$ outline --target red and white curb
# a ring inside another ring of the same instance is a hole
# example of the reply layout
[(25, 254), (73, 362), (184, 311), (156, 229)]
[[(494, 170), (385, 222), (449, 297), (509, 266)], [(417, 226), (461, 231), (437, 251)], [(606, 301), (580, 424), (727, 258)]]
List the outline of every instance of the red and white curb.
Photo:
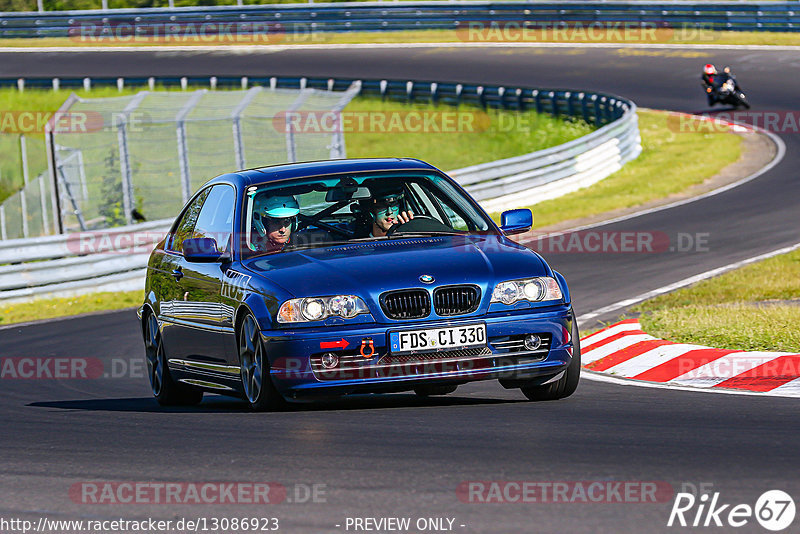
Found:
[(794, 353), (729, 350), (716, 349), (698, 345), (676, 343), (656, 338), (645, 333), (636, 319), (624, 320), (581, 339), (581, 354), (583, 367), (588, 370), (613, 376), (643, 381), (701, 388), (714, 388), (747, 391), (770, 395), (800, 397), (800, 354)]

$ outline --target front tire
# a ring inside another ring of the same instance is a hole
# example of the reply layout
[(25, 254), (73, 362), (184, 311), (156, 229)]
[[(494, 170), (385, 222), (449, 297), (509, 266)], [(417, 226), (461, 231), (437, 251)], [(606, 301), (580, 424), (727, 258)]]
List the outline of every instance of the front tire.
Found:
[(572, 338), (573, 346), (573, 353), (571, 361), (564, 374), (559, 380), (545, 385), (527, 386), (521, 388), (522, 393), (530, 400), (535, 401), (557, 400), (570, 396), (577, 388), (580, 376), (581, 362), (580, 339), (577, 323), (573, 312)]
[(172, 379), (167, 363), (167, 357), (160, 332), (157, 319), (153, 313), (148, 313), (145, 317), (145, 353), (151, 389), (156, 400), (161, 406), (196, 405), (202, 401), (203, 395), (202, 391), (180, 383)]
[(744, 107), (746, 109), (750, 109), (750, 105), (746, 98), (743, 94), (739, 94), (738, 97), (740, 105)]
[(269, 362), (264, 347), (257, 322), (252, 314), (248, 313), (243, 319), (239, 330), (238, 341), (238, 347), (243, 391), (245, 397), (254, 411), (275, 411), (285, 408), (286, 402), (275, 388), (269, 375)]

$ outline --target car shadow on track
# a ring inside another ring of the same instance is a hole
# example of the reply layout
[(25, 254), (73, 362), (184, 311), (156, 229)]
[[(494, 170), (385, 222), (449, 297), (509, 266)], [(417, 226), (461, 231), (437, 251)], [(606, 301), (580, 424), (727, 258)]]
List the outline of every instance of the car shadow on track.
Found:
[[(404, 408), (464, 406), (518, 403), (527, 401), (520, 399), (482, 398), (459, 396), (420, 397), (413, 394), (383, 394), (379, 395), (355, 395), (339, 399), (319, 401), (312, 403), (291, 403), (285, 411), (290, 412), (309, 412)], [(246, 403), (237, 399), (219, 396), (207, 396), (200, 405), (192, 406), (161, 407), (153, 398), (117, 398), (34, 402), (26, 405), (32, 407), (82, 411), (191, 413), (249, 413), (250, 409)]]
[(151, 397), (142, 397), (140, 398), (116, 398), (61, 401), (47, 401), (30, 403), (26, 406), (34, 407), (53, 408), (67, 410), (90, 411), (129, 412), (144, 412), (195, 413), (222, 413), (226, 412), (241, 413), (249, 411), (248, 405), (236, 399), (225, 399), (221, 397), (210, 397), (199, 405), (195, 406), (180, 406), (162, 407)]

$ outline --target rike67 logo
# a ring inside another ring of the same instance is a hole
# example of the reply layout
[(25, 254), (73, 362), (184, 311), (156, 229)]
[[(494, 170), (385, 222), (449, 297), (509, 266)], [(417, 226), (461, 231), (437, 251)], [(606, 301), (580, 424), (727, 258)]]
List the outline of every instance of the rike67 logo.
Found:
[(771, 531), (780, 531), (789, 527), (794, 520), (796, 511), (795, 503), (790, 495), (780, 490), (769, 490), (759, 496), (754, 506), (744, 503), (736, 504), (722, 503), (719, 491), (712, 494), (703, 493), (698, 497), (691, 493), (677, 493), (669, 518), (667, 526), (696, 527), (729, 527), (738, 528), (747, 525), (754, 519), (764, 528)]

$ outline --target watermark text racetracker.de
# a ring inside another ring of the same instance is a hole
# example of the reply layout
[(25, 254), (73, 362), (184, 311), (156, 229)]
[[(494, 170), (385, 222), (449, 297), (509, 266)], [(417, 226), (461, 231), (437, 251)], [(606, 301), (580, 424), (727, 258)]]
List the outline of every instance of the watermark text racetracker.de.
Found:
[(709, 252), (710, 232), (679, 232), (672, 235), (662, 231), (637, 230), (629, 231), (618, 231), (590, 229), (563, 233), (545, 234), (522, 241), (526, 246), (543, 254), (580, 254), (636, 253)]
[(104, 358), (84, 356), (14, 356), (12, 357), (0, 357), (0, 380), (85, 380), (108, 379), (139, 379), (147, 376), (147, 372), (145, 359), (140, 357), (116, 357)]
[(79, 520), (43, 517), (36, 520), (0, 517), (0, 532), (26, 534), (30, 532), (49, 533), (76, 533), (81, 532), (102, 534), (117, 533), (196, 532), (213, 533), (278, 531), (281, 527), (279, 518), (259, 516), (245, 517), (183, 517), (166, 520), (149, 517), (145, 519), (83, 519)]
[[(657, 253), (680, 252), (709, 252), (711, 235), (707, 232), (679, 232), (672, 234), (661, 231), (645, 230), (617, 231), (591, 229), (570, 232), (535, 235), (523, 238), (522, 243), (535, 251), (547, 254), (568, 253)], [(145, 231), (119, 231), (76, 232), (68, 236), (66, 247), (73, 254), (80, 255), (104, 253), (112, 253), (125, 255), (136, 254), (149, 254), (157, 243), (164, 239), (165, 235), (163, 231)], [(246, 246), (248, 240), (246, 235), (239, 233), (225, 233), (205, 236), (214, 238), (217, 243), (231, 243)], [(303, 245), (313, 244), (314, 236), (309, 237), (303, 236)], [(494, 246), (489, 241), (485, 246)]]
[(793, 110), (762, 110), (723, 110), (707, 113), (696, 114), (676, 113), (670, 113), (667, 117), (667, 126), (670, 131), (678, 133), (700, 133), (704, 134), (727, 133), (741, 130), (735, 125), (744, 125), (745, 128), (750, 126), (778, 134), (800, 134), (800, 112)]
[(0, 111), (0, 133), (9, 134), (41, 134), (48, 130), (64, 133), (87, 133), (100, 131), (105, 127), (103, 115), (95, 111), (78, 111), (68, 112), (32, 110), (15, 110), (13, 111)]
[(292, 44), (327, 42), (332, 37), (330, 33), (317, 31), (314, 23), (293, 23), (289, 27), (279, 22), (239, 21), (235, 22), (193, 21), (150, 20), (138, 22), (82, 19), (71, 25), (67, 34), (71, 40), (83, 43), (124, 44)]
[(642, 43), (653, 43), (683, 41), (714, 41), (717, 37), (712, 30), (687, 24), (673, 25), (646, 21), (638, 22), (565, 22), (497, 21), (471, 21), (464, 24), (460, 24), (456, 30), (456, 34), (460, 41), (477, 43), (488, 42), (523, 43), (554, 42), (590, 43), (597, 42)]
[(525, 504), (593, 503), (648, 504), (669, 502), (674, 494), (672, 485), (663, 481), (626, 481), (604, 480), (558, 481), (492, 480), (494, 481), (465, 481), (459, 484), (456, 490), (457, 497), (462, 502), (470, 504), (504, 504), (508, 503)]
[(297, 135), (310, 134), (358, 133), (398, 134), (407, 133), (444, 134), (465, 134), (485, 132), (491, 130), (503, 133), (529, 133), (537, 131), (539, 118), (536, 114), (521, 114), (486, 112), (481, 110), (439, 110), (409, 109), (411, 110), (371, 111), (348, 110), (342, 111), (282, 111), (273, 116), (272, 123), (275, 131), (282, 134), (292, 133)]
[(253, 505), (326, 503), (327, 499), (327, 485), (320, 483), (298, 483), (287, 485), (275, 482), (233, 481), (184, 481), (180, 482), (144, 481), (83, 481), (71, 485), (68, 491), (70, 499), (75, 503), (83, 505)]

